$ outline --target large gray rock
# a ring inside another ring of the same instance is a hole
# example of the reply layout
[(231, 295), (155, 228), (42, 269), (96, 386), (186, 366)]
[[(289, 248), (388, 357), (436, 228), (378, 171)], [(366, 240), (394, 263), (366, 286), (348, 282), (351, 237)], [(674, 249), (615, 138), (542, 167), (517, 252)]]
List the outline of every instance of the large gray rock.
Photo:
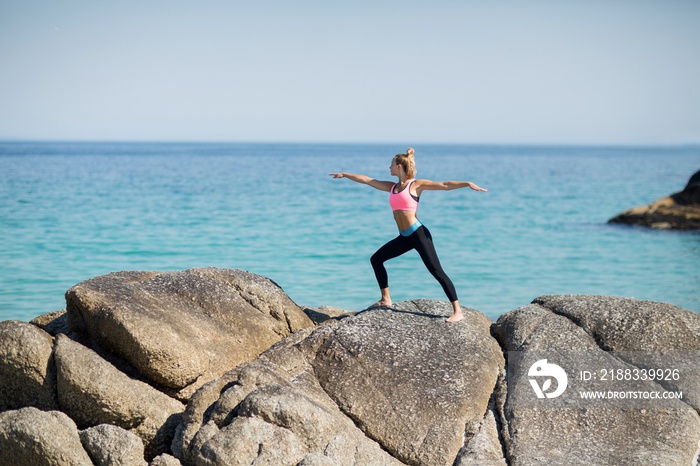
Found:
[(120, 272), (94, 278), (73, 287), (66, 294), (69, 323), (72, 329), (85, 332), (102, 347), (127, 361), (149, 380), (166, 388), (181, 399), (187, 399), (198, 387), (242, 363), (253, 359), (272, 345), (300, 328), (311, 326), (312, 322), (281, 288), (269, 279), (239, 270), (207, 268), (173, 272)]
[(600, 348), (613, 353), (618, 358), (638, 368), (651, 369), (676, 369), (679, 376), (663, 377), (657, 381), (666, 390), (683, 392), (683, 400), (700, 412), (700, 359), (700, 314), (670, 304), (626, 298), (584, 295), (539, 296), (534, 302), (556, 314), (567, 317), (592, 337)]
[(83, 429), (101, 424), (110, 424), (121, 427), (139, 436), (146, 446), (146, 457), (151, 458), (160, 453), (169, 451), (175, 428), (179, 422), (179, 416), (184, 409), (183, 404), (141, 381), (133, 380), (89, 349), (63, 335), (58, 335), (56, 339), (55, 352), (57, 375), (58, 396), (61, 409), (65, 412)]
[(276, 345), (255, 360), (202, 387), (189, 402), (174, 449), (186, 464), (268, 464), (398, 465), (403, 463), (419, 465), (454, 464), (465, 444), (480, 434), (488, 438), (463, 451), (478, 456), (482, 445), (490, 449), (499, 441), (493, 424), (484, 427), (492, 391), (504, 363), (500, 347), (490, 335), (490, 321), (479, 312), (466, 309), (464, 322), (455, 325), (444, 322), (452, 309), (448, 303), (423, 300), (397, 304), (394, 309), (376, 309), (326, 324), (314, 330), (304, 330)]
[(89, 466), (93, 464), (82, 446), (76, 425), (69, 417), (58, 411), (45, 412), (32, 407), (0, 413), (0, 464), (4, 465), (33, 466)]
[(700, 229), (700, 170), (691, 177), (683, 191), (662, 198), (647, 205), (634, 207), (623, 212), (610, 219), (609, 222), (650, 227), (656, 229), (670, 229), (693, 230)]
[(2, 321), (0, 325), (0, 411), (32, 406), (45, 410), (54, 410), (58, 408), (56, 393), (56, 377), (54, 361), (52, 352), (53, 340), (51, 336), (42, 330), (28, 323), (17, 321)]
[[(510, 465), (556, 464), (642, 464), (689, 465), (697, 451), (700, 438), (700, 417), (693, 407), (677, 399), (660, 400), (636, 399), (633, 394), (663, 392), (667, 388), (653, 380), (611, 380), (610, 374), (635, 374), (635, 358), (622, 359), (615, 351), (661, 352), (665, 349), (692, 348), (700, 336), (695, 329), (698, 316), (670, 306), (623, 299), (589, 296), (549, 296), (536, 299), (534, 304), (509, 312), (498, 319), (495, 331), (505, 350), (508, 368), (507, 395), (499, 403), (503, 425), (502, 436)], [(620, 399), (581, 399), (582, 391), (599, 393), (620, 392), (626, 394)], [(563, 378), (551, 367), (554, 363), (567, 374), (568, 385), (560, 385)], [(544, 393), (542, 398), (537, 397), (534, 384)], [(583, 379), (582, 371), (592, 372), (590, 379)], [(670, 336), (675, 330), (677, 334), (676, 344)], [(693, 363), (697, 371), (698, 359), (696, 354)], [(688, 391), (697, 390), (694, 384)]]
[(422, 300), (402, 304), (395, 309), (371, 311), (346, 320), (346, 324), (318, 334), (323, 336), (312, 364), (319, 382), (335, 402), (369, 435), (401, 461), (412, 464), (452, 464), (464, 444), (465, 434), (469, 438), (476, 433), (484, 417), (498, 374), (504, 363), (500, 347), (490, 334), (491, 321), (479, 312), (469, 310), (459, 325), (446, 324), (444, 317), (449, 314), (448, 303)]
[(140, 437), (119, 427), (107, 424), (103, 424), (86, 429), (80, 432), (80, 438), (84, 448), (88, 453), (95, 466), (147, 466), (147, 462), (144, 459), (144, 446)]

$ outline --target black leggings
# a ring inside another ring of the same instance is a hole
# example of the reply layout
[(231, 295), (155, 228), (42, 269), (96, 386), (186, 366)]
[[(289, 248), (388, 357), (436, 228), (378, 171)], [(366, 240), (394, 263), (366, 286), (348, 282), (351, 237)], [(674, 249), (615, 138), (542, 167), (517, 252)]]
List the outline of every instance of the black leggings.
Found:
[(437, 255), (429, 230), (425, 226), (421, 226), (414, 232), (408, 236), (401, 235), (382, 246), (370, 259), (380, 289), (388, 288), (388, 275), (383, 263), (388, 260), (397, 257), (413, 249), (418, 252), (429, 272), (435, 277), (442, 287), (450, 302), (454, 302), (458, 299), (453, 283), (443, 270)]

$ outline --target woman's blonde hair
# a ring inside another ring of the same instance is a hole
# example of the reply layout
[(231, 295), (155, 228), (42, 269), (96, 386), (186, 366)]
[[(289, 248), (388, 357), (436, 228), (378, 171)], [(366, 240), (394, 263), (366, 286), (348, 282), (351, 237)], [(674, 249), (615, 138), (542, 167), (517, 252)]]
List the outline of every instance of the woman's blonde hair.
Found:
[(404, 170), (406, 174), (409, 179), (414, 178), (416, 173), (414, 153), (414, 149), (409, 147), (405, 153), (395, 155), (396, 164), (403, 166)]

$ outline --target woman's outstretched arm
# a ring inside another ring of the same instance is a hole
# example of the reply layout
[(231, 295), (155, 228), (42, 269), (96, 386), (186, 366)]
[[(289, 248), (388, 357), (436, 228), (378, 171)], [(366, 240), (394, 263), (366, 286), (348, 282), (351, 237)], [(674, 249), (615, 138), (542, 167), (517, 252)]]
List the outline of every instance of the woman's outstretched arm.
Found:
[(486, 192), (487, 189), (480, 187), (473, 183), (468, 181), (445, 181), (439, 182), (427, 180), (416, 180), (415, 187), (418, 196), (424, 190), (451, 190), (463, 188), (470, 188), (476, 191)]
[(394, 183), (387, 181), (382, 181), (374, 179), (365, 175), (348, 173), (330, 173), (329, 175), (336, 179), (341, 178), (346, 178), (351, 180), (362, 184), (366, 184), (379, 190), (386, 191), (390, 190)]

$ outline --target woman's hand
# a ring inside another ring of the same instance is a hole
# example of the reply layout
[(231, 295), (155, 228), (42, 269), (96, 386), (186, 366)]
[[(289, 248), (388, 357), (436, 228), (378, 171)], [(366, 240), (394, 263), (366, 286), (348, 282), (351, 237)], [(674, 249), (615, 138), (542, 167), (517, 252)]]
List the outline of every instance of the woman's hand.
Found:
[(467, 186), (473, 190), (477, 191), (486, 192), (487, 192), (487, 189), (483, 188), (482, 188), (471, 182), (467, 182)]
[(380, 181), (364, 175), (359, 174), (355, 174), (342, 172), (343, 173), (331, 173), (328, 175), (334, 178), (334, 179), (345, 178), (355, 182), (368, 185), (376, 189), (383, 191), (389, 191), (393, 185), (393, 183), (389, 181)]
[(473, 190), (483, 192), (488, 191), (484, 188), (482, 188), (471, 182), (467, 181), (446, 181), (438, 182), (427, 180), (416, 180), (415, 187), (417, 195), (421, 194), (423, 190), (451, 190), (469, 187)]

